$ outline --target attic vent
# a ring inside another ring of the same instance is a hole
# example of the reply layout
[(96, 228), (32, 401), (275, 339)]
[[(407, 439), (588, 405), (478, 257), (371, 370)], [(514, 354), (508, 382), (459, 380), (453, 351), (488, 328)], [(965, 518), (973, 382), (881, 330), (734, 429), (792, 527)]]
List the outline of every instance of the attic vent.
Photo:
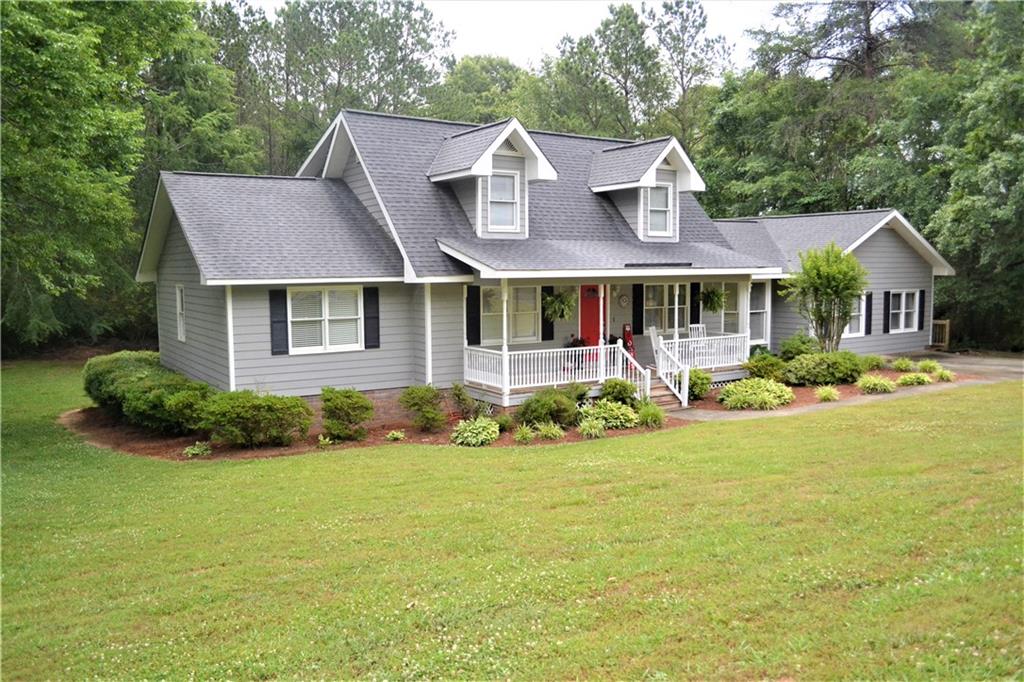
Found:
[(518, 154), (520, 153), (518, 149), (512, 144), (511, 140), (507, 139), (499, 146), (498, 151), (503, 153)]

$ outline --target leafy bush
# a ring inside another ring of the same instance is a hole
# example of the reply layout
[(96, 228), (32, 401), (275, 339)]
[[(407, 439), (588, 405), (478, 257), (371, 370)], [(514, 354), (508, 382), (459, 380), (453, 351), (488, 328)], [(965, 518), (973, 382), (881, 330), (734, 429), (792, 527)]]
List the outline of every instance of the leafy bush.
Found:
[(936, 378), (941, 382), (952, 382), (956, 380), (956, 374), (952, 371), (944, 368), (939, 370), (936, 374)]
[(595, 419), (601, 422), (605, 428), (613, 430), (631, 428), (638, 425), (638, 416), (636, 411), (628, 405), (603, 398), (594, 403), (580, 408), (580, 419)]
[(183, 450), (183, 455), (189, 458), (201, 457), (205, 457), (212, 454), (212, 448), (209, 442), (201, 441), (197, 441), (194, 445), (188, 446)]
[(882, 356), (876, 355), (866, 355), (861, 357), (861, 363), (863, 371), (869, 371), (883, 369), (885, 366), (885, 360)]
[(916, 364), (907, 357), (902, 357), (892, 361), (892, 369), (901, 372), (912, 372), (916, 370)]
[(388, 432), (385, 436), (386, 440), (394, 442), (400, 441), (404, 441), (406, 437), (404, 430), (393, 430)]
[(457, 411), (463, 419), (471, 420), (481, 416), (489, 415), (490, 409), (490, 405), (471, 396), (463, 385), (459, 384), (454, 384), (450, 390), (450, 397)]
[(494, 418), (498, 425), (499, 429), (502, 433), (511, 431), (515, 425), (514, 419), (511, 414), (504, 413), (498, 415)]
[(317, 449), (325, 449), (335, 444), (335, 441), (330, 437), (322, 433), (317, 435)]
[(810, 336), (803, 329), (799, 331), (781, 343), (779, 355), (783, 360), (788, 362), (799, 356), (812, 353), (819, 353), (821, 350), (819, 342)]
[(362, 424), (372, 419), (374, 412), (373, 403), (364, 395), (353, 389), (338, 389), (330, 387), (323, 387), (321, 393), (323, 425), (325, 433), (332, 439), (349, 440), (360, 440), (366, 437), (368, 431)]
[(581, 436), (588, 439), (597, 439), (605, 437), (605, 428), (603, 423), (598, 419), (590, 417), (581, 418), (577, 429)]
[(558, 423), (548, 421), (536, 424), (533, 428), (537, 436), (545, 440), (558, 440), (564, 438), (565, 434), (564, 430)]
[(689, 400), (701, 400), (710, 392), (711, 388), (712, 378), (711, 374), (703, 370), (696, 368), (691, 368), (689, 372), (689, 377), (688, 394)]
[(665, 412), (661, 407), (651, 402), (647, 401), (640, 405), (637, 411), (638, 421), (639, 425), (651, 429), (659, 429), (663, 427), (665, 422)]
[(825, 386), (820, 386), (815, 389), (815, 394), (819, 402), (829, 402), (838, 401), (840, 397), (838, 389), (830, 385), (823, 385)]
[(437, 432), (446, 425), (446, 416), (441, 408), (443, 397), (442, 393), (434, 387), (429, 385), (407, 387), (399, 397), (399, 404), (413, 414), (413, 424), (422, 431), (429, 432)]
[(174, 421), (181, 425), (183, 431), (193, 432), (201, 428), (204, 410), (206, 402), (213, 393), (212, 389), (205, 385), (200, 388), (188, 389), (171, 395), (164, 400), (164, 408)]
[(499, 437), (500, 431), (496, 421), (488, 417), (478, 417), (471, 420), (460, 420), (451, 435), (451, 442), (457, 445), (467, 447), (479, 447), (491, 444)]
[(264, 445), (288, 445), (297, 436), (304, 438), (307, 434), (312, 421), (312, 410), (302, 398), (271, 395), (260, 395), (250, 390), (214, 394), (205, 404), (202, 427), (209, 432), (214, 441), (227, 443), (234, 446), (253, 447)]
[(905, 374), (898, 379), (897, 382), (900, 386), (915, 386), (931, 384), (933, 381), (931, 377), (923, 373), (916, 372)]
[(926, 359), (918, 362), (918, 371), (929, 374), (934, 374), (943, 369), (940, 363), (931, 359)]
[(787, 364), (784, 376), (786, 383), (793, 385), (819, 385), (846, 384), (855, 382), (862, 374), (862, 364), (859, 357), (848, 351), (838, 351), (830, 353), (820, 353), (806, 354), (799, 356)]
[(779, 382), (783, 381), (786, 362), (779, 357), (764, 353), (751, 356), (749, 360), (742, 365), (748, 372), (751, 377), (771, 379)]
[(86, 394), (100, 407), (111, 408), (120, 413), (121, 399), (113, 391), (114, 382), (123, 375), (160, 368), (159, 353), (148, 351), (122, 351), (116, 353), (90, 358), (83, 367), (83, 383)]
[(590, 390), (590, 387), (584, 384), (573, 382), (561, 388), (561, 392), (571, 399), (574, 403), (579, 404), (585, 400)]
[(874, 394), (891, 393), (895, 391), (896, 387), (896, 383), (882, 376), (865, 374), (856, 382), (856, 386), (865, 394)]
[(537, 434), (531, 426), (523, 424), (518, 426), (514, 434), (513, 438), (516, 443), (523, 444), (528, 444), (532, 442)]
[(605, 400), (622, 404), (632, 408), (636, 406), (637, 402), (636, 393), (636, 388), (634, 384), (626, 380), (618, 378), (611, 378), (606, 380), (602, 386), (600, 396), (601, 400)]
[(547, 388), (537, 392), (525, 400), (519, 407), (516, 413), (516, 421), (522, 424), (536, 425), (546, 422), (552, 422), (567, 427), (575, 424), (578, 417), (578, 410), (576, 402), (560, 390), (553, 388)]
[(747, 409), (770, 410), (790, 403), (795, 398), (792, 389), (778, 382), (769, 379), (759, 378), (749, 378), (727, 384), (721, 391), (718, 399), (728, 409)]

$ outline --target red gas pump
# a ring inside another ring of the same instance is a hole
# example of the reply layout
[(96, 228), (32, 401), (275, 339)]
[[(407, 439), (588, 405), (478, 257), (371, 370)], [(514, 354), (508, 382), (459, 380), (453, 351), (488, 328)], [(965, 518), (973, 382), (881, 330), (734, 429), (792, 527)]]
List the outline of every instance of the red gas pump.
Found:
[(636, 356), (632, 327), (630, 323), (624, 323), (622, 328), (623, 340), (623, 344), (626, 350), (635, 358)]

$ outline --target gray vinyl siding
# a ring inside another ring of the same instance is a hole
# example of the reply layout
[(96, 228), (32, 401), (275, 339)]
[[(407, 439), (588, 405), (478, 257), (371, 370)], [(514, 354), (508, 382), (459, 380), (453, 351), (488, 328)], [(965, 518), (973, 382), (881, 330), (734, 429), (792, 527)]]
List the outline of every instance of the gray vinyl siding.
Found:
[[(179, 224), (175, 217), (171, 222), (158, 266), (156, 291), (157, 300), (159, 349), (162, 365), (223, 390), (229, 389), (227, 324), (224, 287), (202, 286), (199, 270)], [(185, 341), (179, 341), (177, 337), (176, 296), (175, 289), (178, 284), (184, 285)]]
[[(863, 354), (898, 354), (924, 349), (929, 343), (933, 304), (933, 290), (932, 267), (892, 228), (882, 228), (855, 250), (854, 254), (869, 273), (867, 291), (872, 292), (872, 327), (870, 335), (845, 339), (841, 343), (840, 348)], [(925, 289), (925, 316), (923, 329), (904, 333), (883, 334), (884, 291), (911, 290), (917, 292)], [(807, 324), (797, 312), (795, 306), (777, 294), (778, 283), (773, 287), (772, 316), (772, 349), (777, 350), (781, 342), (800, 329), (807, 329)]]
[(513, 232), (489, 231), (488, 226), (490, 221), (489, 214), (489, 183), (487, 177), (478, 178), (481, 207), (481, 223), (479, 231), (480, 236), (485, 238), (518, 239), (527, 237), (528, 221), (528, 190), (525, 169), (525, 158), (496, 154), (493, 157), (493, 170), (498, 171), (515, 171), (519, 173), (518, 186), (519, 208), (519, 232)]
[(464, 286), (460, 284), (432, 284), (431, 289), (431, 322), (433, 385), (443, 388), (449, 387), (454, 383), (462, 383), (463, 377), (464, 320), (463, 296)]
[(411, 383), (420, 384), (424, 383), (426, 379), (426, 349), (424, 341), (425, 335), (426, 312), (425, 305), (425, 285), (405, 285), (410, 291), (410, 309), (408, 319), (409, 330), (412, 340), (411, 363)]
[(629, 188), (631, 189), (616, 190), (609, 193), (610, 197), (623, 217), (637, 236), (640, 237), (640, 229), (638, 221), (638, 203), (641, 192), (638, 188)]
[(315, 395), (323, 386), (352, 387), (361, 390), (399, 388), (424, 381), (421, 372), (417, 377), (414, 372), (417, 347), (422, 352), (422, 336), (415, 338), (410, 320), (415, 319), (413, 297), (416, 287), (395, 283), (366, 284), (379, 287), (380, 307), (380, 348), (359, 351), (295, 355), (271, 355), (268, 289), (279, 287), (258, 286), (234, 287), (232, 300), (234, 324), (236, 385), (238, 389), (255, 389), (285, 395)]
[(342, 175), (342, 179), (349, 187), (381, 228), (390, 238), (391, 234), (383, 213), (370, 184), (368, 177), (358, 159), (357, 155), (353, 151), (349, 157)]
[(463, 178), (451, 182), (451, 187), (475, 232), (479, 231), (477, 216), (477, 193), (478, 179), (474, 178)]

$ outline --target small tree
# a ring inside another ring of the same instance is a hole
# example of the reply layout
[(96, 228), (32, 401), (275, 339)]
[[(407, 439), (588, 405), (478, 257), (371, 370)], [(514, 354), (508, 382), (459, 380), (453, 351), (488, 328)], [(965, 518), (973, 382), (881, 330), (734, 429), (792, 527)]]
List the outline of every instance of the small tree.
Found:
[(830, 352), (838, 350), (843, 331), (851, 319), (854, 303), (861, 295), (867, 284), (867, 271), (852, 254), (846, 254), (833, 242), (821, 250), (813, 249), (800, 253), (801, 271), (782, 283), (782, 293), (788, 299), (795, 302), (801, 315), (810, 322), (814, 334), (824, 352)]

